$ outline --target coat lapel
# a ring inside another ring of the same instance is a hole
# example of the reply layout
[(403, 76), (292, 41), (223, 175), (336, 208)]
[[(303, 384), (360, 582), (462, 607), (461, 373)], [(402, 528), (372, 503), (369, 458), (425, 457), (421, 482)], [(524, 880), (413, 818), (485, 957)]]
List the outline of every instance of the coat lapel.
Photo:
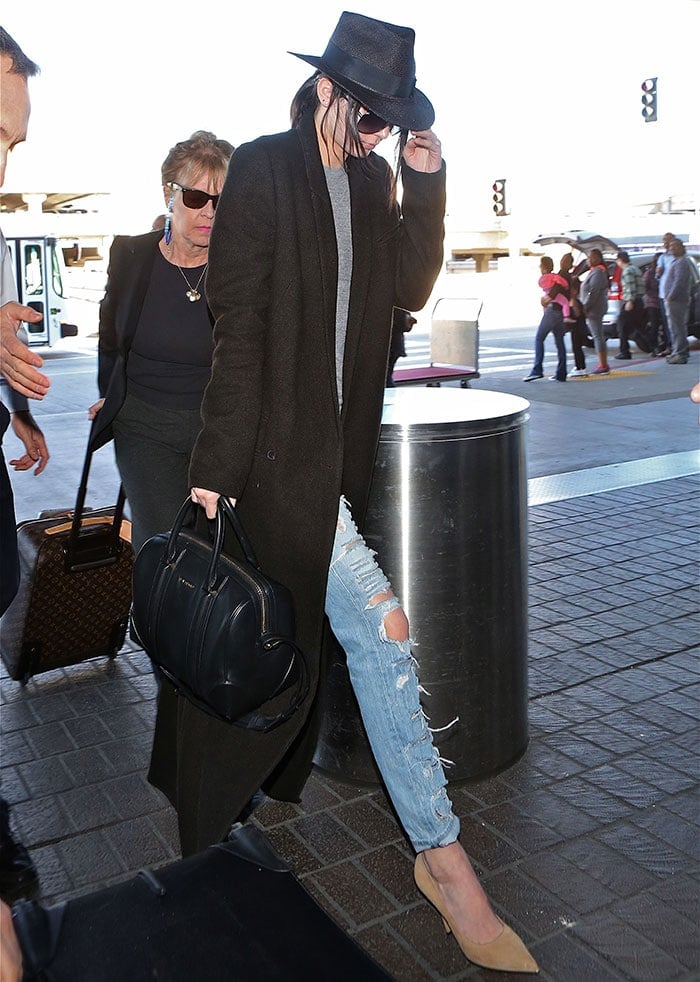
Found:
[(351, 203), (353, 266), (343, 373), (343, 387), (346, 392), (350, 392), (353, 373), (355, 367), (365, 316), (372, 266), (372, 243), (374, 239), (373, 228), (374, 217), (373, 206), (369, 193), (369, 184), (358, 160), (351, 160), (349, 168)]
[(124, 288), (124, 299), (119, 311), (117, 328), (119, 335), (124, 341), (123, 350), (129, 351), (135, 333), (156, 257), (157, 244), (161, 236), (160, 232), (130, 239), (130, 248), (125, 260), (128, 265), (125, 275)]
[(335, 228), (332, 208), (323, 166), (320, 156), (313, 117), (302, 121), (299, 129), (305, 161), (306, 175), (310, 192), (318, 249), (318, 263), (320, 300), (327, 365), (336, 407), (338, 403), (337, 392), (335, 358), (336, 310), (338, 270)]

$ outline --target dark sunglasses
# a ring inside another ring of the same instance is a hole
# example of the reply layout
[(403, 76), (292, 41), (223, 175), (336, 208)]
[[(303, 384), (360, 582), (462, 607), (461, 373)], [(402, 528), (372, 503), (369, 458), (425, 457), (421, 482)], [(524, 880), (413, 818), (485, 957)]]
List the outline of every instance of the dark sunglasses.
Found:
[(174, 182), (169, 182), (167, 186), (173, 190), (181, 190), (183, 203), (187, 208), (201, 210), (206, 206), (207, 202), (211, 200), (214, 209), (216, 209), (220, 195), (218, 194), (209, 194), (202, 190), (184, 187)]
[(368, 112), (359, 117), (357, 121), (357, 128), (360, 133), (369, 134), (375, 134), (389, 126), (391, 135), (397, 134), (400, 130), (400, 127), (392, 125), (374, 113)]

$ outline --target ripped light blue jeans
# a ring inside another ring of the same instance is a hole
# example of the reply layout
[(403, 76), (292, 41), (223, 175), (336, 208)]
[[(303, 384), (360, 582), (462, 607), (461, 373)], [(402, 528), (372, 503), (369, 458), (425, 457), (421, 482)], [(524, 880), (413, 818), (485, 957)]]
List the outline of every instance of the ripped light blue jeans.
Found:
[(416, 852), (455, 842), (459, 833), (459, 823), (446, 792), (446, 777), (420, 702), (416, 665), (410, 649), (410, 640), (395, 640), (386, 633), (385, 617), (401, 605), (395, 596), (377, 601), (376, 597), (391, 590), (391, 585), (355, 525), (347, 502), (341, 497), (337, 527), (327, 585), (325, 608), (333, 632), (345, 651), (349, 673), (372, 751), (397, 814)]

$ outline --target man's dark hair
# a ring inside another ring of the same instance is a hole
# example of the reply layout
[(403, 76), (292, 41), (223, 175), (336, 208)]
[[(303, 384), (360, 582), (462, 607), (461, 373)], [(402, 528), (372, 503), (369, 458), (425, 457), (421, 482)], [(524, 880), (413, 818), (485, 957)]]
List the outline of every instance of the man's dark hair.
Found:
[(630, 263), (630, 257), (628, 252), (624, 250), (620, 250), (617, 254), (617, 259), (625, 263)]
[(25, 80), (38, 74), (40, 70), (38, 65), (26, 56), (19, 46), (3, 27), (0, 26), (0, 55), (7, 55), (12, 61), (12, 66), (9, 73), (21, 75)]

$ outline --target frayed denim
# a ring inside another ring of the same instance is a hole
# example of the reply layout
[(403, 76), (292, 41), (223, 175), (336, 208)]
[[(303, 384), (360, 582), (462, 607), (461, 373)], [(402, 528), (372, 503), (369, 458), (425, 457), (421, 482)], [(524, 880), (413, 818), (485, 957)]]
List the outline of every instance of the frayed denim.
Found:
[(396, 640), (387, 633), (386, 617), (401, 604), (393, 594), (387, 599), (377, 599), (391, 590), (390, 584), (355, 525), (347, 502), (341, 497), (337, 528), (328, 579), (325, 608), (333, 632), (345, 651), (351, 681), (374, 757), (398, 816), (416, 852), (455, 842), (459, 833), (459, 824), (445, 790), (447, 782), (440, 757), (420, 703), (420, 689), (410, 640)]

